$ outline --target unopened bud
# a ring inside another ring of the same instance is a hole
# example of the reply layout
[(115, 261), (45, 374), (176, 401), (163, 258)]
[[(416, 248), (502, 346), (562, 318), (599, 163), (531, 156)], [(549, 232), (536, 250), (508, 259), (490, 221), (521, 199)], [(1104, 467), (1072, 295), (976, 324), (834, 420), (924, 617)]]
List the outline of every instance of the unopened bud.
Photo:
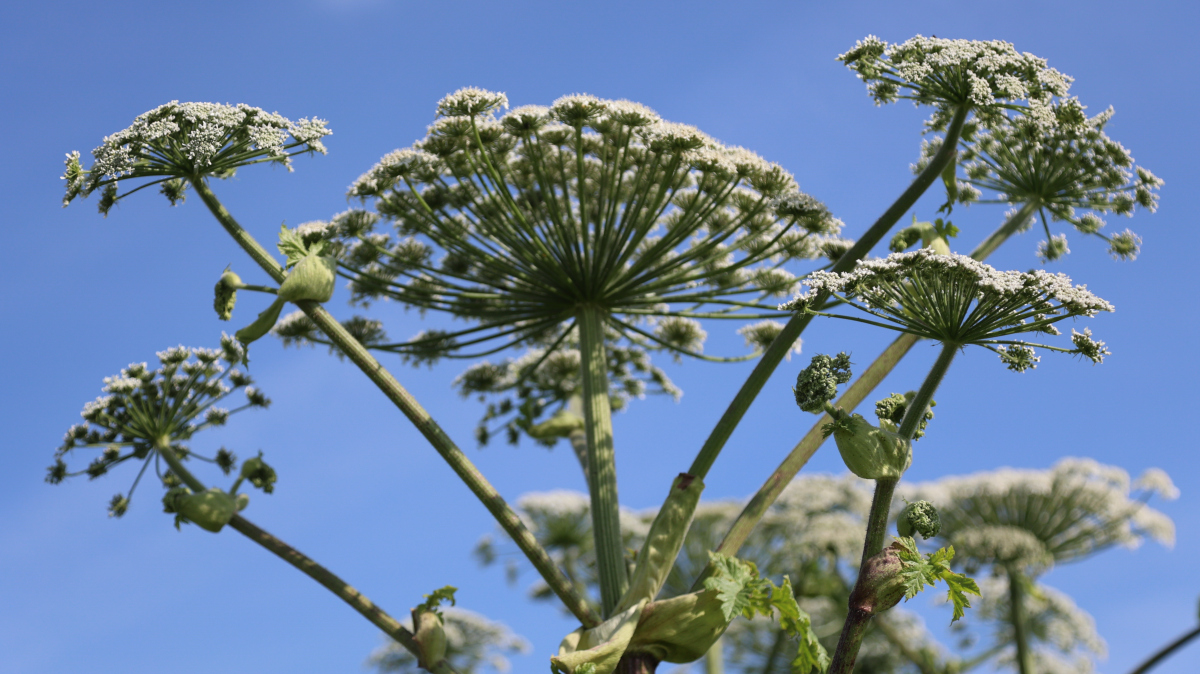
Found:
[(260, 451), (258, 456), (244, 461), (241, 468), (240, 475), (243, 479), (250, 481), (252, 485), (269, 494), (273, 492), (274, 485), (277, 480), (277, 475), (274, 469), (262, 459), (262, 452)]
[(176, 498), (174, 506), (178, 514), (209, 532), (219, 532), (230, 520), (237, 511), (237, 501), (230, 495), (218, 488), (214, 487), (200, 493), (188, 495)]
[(935, 537), (940, 529), (940, 519), (936, 510), (932, 504), (923, 500), (919, 500), (906, 505), (899, 515), (897, 521), (897, 529), (900, 536), (913, 537), (915, 533), (919, 533), (925, 540)]
[(244, 285), (237, 274), (227, 270), (221, 276), (214, 289), (214, 309), (221, 320), (230, 320), (236, 301), (236, 291)]
[(582, 429), (584, 425), (584, 418), (566, 409), (562, 409), (548, 420), (530, 427), (527, 431), (528, 435), (535, 439), (549, 439), (569, 436), (572, 432)]
[(447, 642), (442, 617), (438, 612), (420, 606), (412, 610), (412, 617), (414, 628), (413, 639), (418, 648), (418, 666), (429, 671), (433, 671), (434, 667), (445, 658)]
[(839, 451), (848, 469), (856, 475), (865, 479), (899, 479), (911, 464), (912, 456), (911, 442), (891, 431), (877, 427), (867, 422), (861, 415), (855, 414), (843, 415), (825, 427), (826, 436), (833, 434)]

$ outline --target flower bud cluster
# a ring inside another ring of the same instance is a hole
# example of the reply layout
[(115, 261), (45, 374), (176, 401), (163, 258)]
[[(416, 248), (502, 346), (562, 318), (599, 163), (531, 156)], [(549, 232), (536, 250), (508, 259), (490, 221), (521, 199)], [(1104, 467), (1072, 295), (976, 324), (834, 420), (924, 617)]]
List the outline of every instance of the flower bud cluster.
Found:
[[(104, 395), (85, 406), (81, 414), (85, 422), (71, 427), (55, 454), (55, 463), (49, 468), (46, 481), (55, 485), (68, 477), (85, 474), (94, 480), (118, 465), (128, 462), (142, 462), (142, 468), (128, 493), (116, 495), (110, 505), (110, 516), (119, 517), (126, 512), (130, 498), (142, 475), (151, 463), (164, 486), (178, 486), (179, 478), (171, 472), (163, 472), (159, 454), (170, 452), (172, 458), (180, 460), (197, 459), (214, 463), (227, 475), (237, 463), (234, 454), (223, 448), (211, 459), (189, 450), (184, 443), (206, 428), (224, 425), (231, 415), (253, 407), (267, 407), (271, 402), (262, 392), (252, 386), (252, 379), (234, 366), (244, 361), (245, 353), (240, 342), (223, 334), (220, 349), (174, 347), (157, 353), (161, 366), (152, 371), (146, 363), (133, 363), (116, 375), (104, 379)], [(98, 450), (97, 454), (83, 471), (70, 472), (66, 459), (83, 450)], [(255, 465), (256, 485), (268, 492), (274, 481), (274, 472), (264, 464)], [(240, 389), (246, 394), (245, 403), (231, 410), (218, 405)], [(207, 501), (218, 497), (204, 496)]]

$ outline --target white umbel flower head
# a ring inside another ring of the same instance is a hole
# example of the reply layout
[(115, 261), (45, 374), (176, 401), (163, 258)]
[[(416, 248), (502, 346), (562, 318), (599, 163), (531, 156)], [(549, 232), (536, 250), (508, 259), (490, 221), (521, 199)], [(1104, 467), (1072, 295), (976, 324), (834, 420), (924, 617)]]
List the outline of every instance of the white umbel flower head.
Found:
[[(908, 253), (895, 253), (886, 258), (860, 261), (852, 271), (839, 273), (816, 271), (804, 280), (809, 289), (779, 308), (854, 320), (960, 346), (981, 345), (999, 354), (1010, 367), (1016, 352), (1032, 358), (1031, 346), (1069, 353), (1085, 353), (1077, 340), (1075, 350), (1013, 340), (1014, 336), (1026, 333), (1055, 334), (1054, 323), (1073, 317), (1091, 317), (1102, 311), (1113, 311), (1112, 305), (1088, 291), (1085, 286), (1073, 286), (1068, 276), (1036, 270), (1031, 272), (1002, 272), (972, 258), (955, 254), (938, 254), (931, 248)], [(843, 300), (848, 306), (869, 315), (870, 319), (821, 312), (811, 309), (816, 299), (830, 296)]]
[(229, 177), (238, 167), (265, 162), (281, 163), (290, 169), (290, 158), (300, 153), (327, 152), (320, 139), (331, 133), (323, 120), (305, 118), (296, 122), (252, 106), (173, 101), (137, 117), (130, 127), (105, 138), (103, 144), (92, 151), (94, 161), (89, 169), (82, 168), (77, 151), (68, 156), (64, 178), (68, 182), (64, 206), (77, 196), (86, 196), (100, 188), (103, 192), (99, 210), (105, 214), (123, 195), (118, 194), (117, 183), (124, 180), (146, 178), (151, 180), (133, 189), (159, 184), (163, 192), (174, 203), (181, 201), (186, 181), (203, 180), (206, 176)]

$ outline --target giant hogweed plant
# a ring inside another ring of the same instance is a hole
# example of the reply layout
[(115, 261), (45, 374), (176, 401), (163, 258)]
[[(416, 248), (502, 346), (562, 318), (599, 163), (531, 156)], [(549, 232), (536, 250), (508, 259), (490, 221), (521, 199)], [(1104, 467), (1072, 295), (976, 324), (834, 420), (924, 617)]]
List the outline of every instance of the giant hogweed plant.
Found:
[[(201, 457), (180, 443), (229, 415), (216, 406), (252, 344), (272, 329), (287, 342), (321, 342), (352, 362), (409, 418), (486, 508), (581, 627), (566, 637), (550, 664), (556, 672), (652, 672), (660, 662), (690, 662), (703, 656), (737, 616), (771, 615), (800, 645), (794, 668), (849, 671), (868, 620), (925, 583), (946, 581), (960, 614), (975, 583), (951, 569), (952, 549), (922, 554), (908, 530), (886, 551), (881, 548), (893, 489), (911, 460), (911, 444), (929, 417), (933, 393), (957, 351), (971, 344), (994, 350), (1012, 370), (1033, 368), (1036, 348), (1077, 353), (1099, 363), (1108, 350), (1087, 331), (1073, 333), (1070, 347), (1027, 342), (1024, 335), (1055, 335), (1058, 321), (1112, 310), (1110, 305), (1058, 274), (999, 272), (979, 262), (1042, 210), (1096, 233), (1098, 216), (1074, 214), (1073, 208), (1128, 213), (1134, 203), (1153, 209), (1157, 179), (1140, 169), (1134, 182), (1127, 152), (1090, 153), (1104, 126), (1066, 96), (1071, 79), (1006, 43), (922, 38), (891, 46), (872, 36), (841, 56), (881, 105), (903, 98), (934, 109), (927, 130), (942, 136), (920, 161), (914, 181), (856, 241), (837, 238), (842, 224), (783, 169), (744, 149), (725, 146), (693, 127), (665, 121), (643, 105), (579, 95), (508, 111), (505, 95), (470, 87), (443, 98), (425, 139), (389, 154), (351, 185), (349, 194), (370, 206), (278, 233), (282, 263), (237, 222), (213, 192), (213, 182), (257, 162), (289, 163), (298, 154), (324, 152), (325, 121), (294, 121), (247, 106), (172, 102), (147, 113), (97, 147), (87, 168), (77, 152), (67, 156), (65, 204), (98, 191), (104, 215), (131, 193), (155, 186), (175, 205), (192, 191), (271, 282), (247, 285), (233, 268), (219, 275), (213, 304), (220, 319), (232, 319), (239, 289), (273, 295), (270, 305), (215, 351), (166, 351), (159, 372), (133, 365), (105, 384), (108, 396), (85, 408), (86, 428), (73, 427), (50, 470), (51, 483), (72, 475), (66, 461), (79, 451), (100, 451), (87, 472), (93, 478), (132, 458), (143, 462), (136, 485), (152, 463), (165, 490), (163, 509), (213, 532), (230, 525), (321, 583), (387, 633), (429, 671), (451, 672), (442, 602), (454, 600), (452, 587), (433, 592), (404, 625), (323, 567), (245, 519), (244, 479), (268, 492), (277, 476), (261, 456), (246, 461), (230, 489), (209, 487), (185, 464)], [(845, 358), (818, 357), (801, 375), (796, 395), (802, 409), (830, 415), (813, 429), (833, 437), (852, 471), (877, 482), (859, 576), (850, 593), (850, 611), (831, 665), (787, 577), (778, 585), (736, 554), (783, 487), (820, 443), (805, 438), (729, 526), (685, 591), (659, 600), (692, 521), (707, 474), (747, 408), (811, 321), (841, 306), (866, 312), (858, 321), (904, 333), (835, 404), (836, 387), (852, 378)], [(595, 596), (563, 565), (374, 353), (414, 363), (497, 354), (516, 348), (527, 349), (521, 358), (473, 365), (456, 382), (466, 395), (509, 395), (487, 411), (480, 440), (491, 433), (488, 421), (500, 417), (509, 436), (572, 440), (587, 478)], [(656, 352), (698, 360), (758, 359), (755, 368), (648, 526), (635, 561), (627, 559), (617, 491), (611, 409), (648, 389), (676, 391), (649, 359)], [(1017, 207), (969, 257), (950, 253), (951, 223), (915, 223), (892, 238), (895, 251), (922, 241), (926, 248), (876, 261), (864, 259), (939, 178), (947, 190), (947, 211), (989, 189)], [(326, 308), (340, 276), (348, 281), (352, 303), (368, 311), (382, 300), (449, 315), (467, 324), (458, 330), (426, 330), (404, 341), (389, 341), (382, 320), (361, 314), (338, 322)], [(942, 354), (918, 392), (883, 400), (879, 427), (850, 412), (917, 339), (941, 341)], [(1057, 178), (1010, 188), (1013, 158), (987, 144), (1016, 127), (1030, 147), (1054, 146), (1054, 162), (1037, 165)], [(753, 353), (731, 358), (703, 353), (704, 323), (735, 322)], [(1139, 241), (1130, 234), (1109, 237), (1115, 256), (1132, 257)], [(236, 456), (224, 451), (209, 459), (227, 474), (236, 468)], [(113, 516), (126, 512), (132, 490), (112, 502)], [(960, 146), (975, 162), (960, 181)], [(803, 281), (810, 289), (789, 303), (777, 304)], [(257, 390), (248, 390), (248, 405), (266, 405)], [(300, 312), (278, 322), (288, 302)]]

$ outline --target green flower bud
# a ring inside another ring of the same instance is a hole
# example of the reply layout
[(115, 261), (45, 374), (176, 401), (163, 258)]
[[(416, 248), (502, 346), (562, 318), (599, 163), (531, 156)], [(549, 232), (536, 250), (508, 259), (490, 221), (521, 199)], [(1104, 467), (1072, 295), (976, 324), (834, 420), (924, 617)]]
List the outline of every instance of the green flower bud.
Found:
[(911, 442), (888, 430), (871, 425), (861, 415), (841, 413), (838, 419), (824, 427), (825, 436), (833, 435), (839, 451), (846, 465), (855, 475), (867, 479), (899, 479), (911, 464), (912, 457)]
[(261, 458), (263, 453), (260, 451), (258, 456), (243, 462), (240, 473), (241, 478), (250, 481), (252, 485), (269, 494), (273, 492), (273, 488), (277, 478), (275, 470)]
[(793, 390), (797, 404), (803, 411), (819, 413), (824, 409), (824, 404), (837, 396), (837, 385), (847, 383), (852, 375), (848, 353), (842, 352), (835, 357), (822, 354), (815, 355), (809, 365), (798, 375), (796, 385)]
[(204, 492), (177, 497), (174, 506), (178, 514), (206, 530), (214, 533), (219, 532), (238, 510), (238, 502), (230, 495), (218, 488), (214, 487)]
[(236, 302), (236, 290), (244, 286), (238, 275), (232, 271), (226, 270), (220, 278), (214, 289), (214, 309), (221, 320), (229, 321)]
[(332, 296), (335, 287), (337, 263), (333, 258), (315, 255), (310, 255), (301, 259), (292, 269), (281, 285), (279, 291), (279, 298), (285, 301), (293, 301), (310, 300), (320, 302), (328, 301)]
[(166, 492), (162, 500), (164, 508), (163, 513), (178, 513), (178, 500), (193, 493), (189, 488), (182, 486), (174, 486)]
[(859, 571), (859, 578), (850, 596), (849, 605), (852, 610), (856, 609), (873, 616), (888, 610), (898, 604), (905, 595), (905, 585), (902, 577), (903, 563), (894, 544), (878, 554), (868, 559)]
[(925, 539), (930, 539), (936, 536), (940, 529), (940, 519), (936, 510), (932, 504), (923, 500), (908, 503), (898, 516), (897, 523), (897, 529), (900, 536), (913, 538), (914, 532), (918, 533)]
[(527, 434), (534, 439), (549, 439), (569, 436), (574, 431), (583, 429), (584, 423), (583, 418), (567, 409), (563, 409), (546, 421), (532, 426), (527, 430)]
[[(898, 430), (907, 411), (908, 404), (916, 395), (916, 391), (910, 391), (904, 394), (894, 393), (888, 397), (875, 402), (875, 414), (880, 420), (880, 427), (893, 432)], [(931, 400), (913, 435), (913, 441), (918, 440), (923, 437), (928, 423), (935, 416), (931, 409), (937, 405), (936, 401)]]
[(436, 611), (422, 606), (412, 609), (412, 617), (414, 628), (413, 640), (418, 645), (418, 666), (429, 671), (433, 671), (435, 666), (445, 659), (447, 643), (442, 616)]

